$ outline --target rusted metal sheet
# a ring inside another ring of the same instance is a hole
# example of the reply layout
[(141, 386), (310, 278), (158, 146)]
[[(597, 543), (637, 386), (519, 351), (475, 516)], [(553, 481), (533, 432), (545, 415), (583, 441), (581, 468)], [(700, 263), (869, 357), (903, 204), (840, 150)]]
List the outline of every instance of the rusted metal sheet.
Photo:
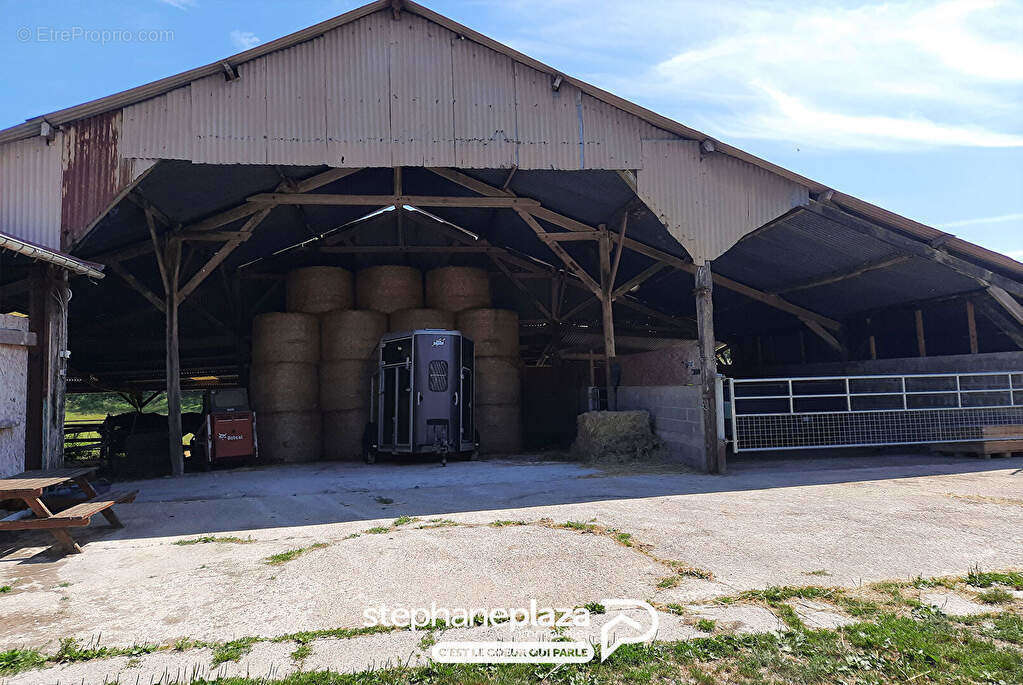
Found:
[(582, 123), (581, 104), (581, 93), (577, 88), (563, 82), (557, 91), (553, 90), (551, 76), (516, 62), (514, 70), (519, 144), (518, 164), (522, 169), (547, 169), (574, 170), (582, 168), (584, 152), (580, 144)]
[(336, 167), (391, 166), (391, 140), (389, 74), (391, 18), (389, 14), (378, 12), (324, 34), (327, 151), (329, 164)]
[(454, 134), (456, 166), (464, 168), (498, 168), (511, 167), (517, 163), (517, 126), (514, 71), (514, 62), (508, 57), (469, 40), (457, 39), (452, 43), (452, 51), (454, 82)]
[(391, 55), (390, 66), (392, 161), (394, 165), (451, 166), (455, 164), (454, 142), (452, 66), (452, 42), (457, 37), (445, 28), (412, 14), (405, 14), (400, 21), (391, 21)]
[(702, 154), (699, 143), (692, 141), (643, 141), (642, 148), (643, 163), (637, 174), (638, 194), (698, 264), (722, 255), (743, 236), (795, 207), (808, 203), (807, 188), (765, 170), (720, 153)]
[(75, 244), (125, 191), (134, 184), (140, 174), (152, 165), (152, 160), (136, 160), (122, 158), (119, 153), (119, 140), (121, 129), (121, 111), (116, 111), (80, 120), (68, 126), (64, 135), (60, 214), (61, 246), (66, 250)]
[(192, 123), (192, 97), (190, 84), (163, 95), (126, 107), (122, 116), (122, 133), (119, 145), (121, 156), (130, 158), (191, 160), (194, 137)]
[(51, 249), (60, 249), (61, 199), (61, 162), (63, 146), (63, 134), (59, 133), (49, 142), (41, 136), (0, 145), (0, 230), (11, 235)]
[(265, 164), (267, 159), (266, 57), (245, 63), (237, 67), (238, 78), (227, 80), (224, 74), (215, 74), (191, 83), (193, 131), (195, 135), (193, 161), (200, 163), (225, 164)]
[(266, 102), (268, 137), (267, 162), (277, 164), (327, 164), (325, 74), (324, 41), (322, 37), (266, 56)]

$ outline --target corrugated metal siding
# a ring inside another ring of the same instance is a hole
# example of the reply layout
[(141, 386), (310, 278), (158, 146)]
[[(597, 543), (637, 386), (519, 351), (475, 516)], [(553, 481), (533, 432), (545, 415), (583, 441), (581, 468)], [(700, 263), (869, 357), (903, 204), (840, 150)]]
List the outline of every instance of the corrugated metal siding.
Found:
[(324, 34), (324, 50), (326, 62), (326, 113), (328, 164), (336, 167), (391, 166), (390, 89), (389, 85), (390, 31), (392, 21), (387, 13), (379, 12)]
[(240, 65), (237, 79), (229, 81), (222, 75), (212, 75), (191, 83), (193, 129), (195, 136), (193, 161), (201, 163), (219, 163), (262, 164), (267, 162), (267, 100), (266, 57)]
[(119, 142), (122, 120), (120, 110), (76, 121), (67, 127), (63, 140), (61, 195), (61, 236), (62, 248), (66, 249), (75, 244), (93, 224), (138, 177), (144, 171), (151, 167), (155, 161), (122, 158), (119, 153)]
[(517, 161), (517, 125), (514, 68), (514, 62), (508, 57), (468, 40), (456, 39), (452, 45), (454, 84), (454, 131), (456, 166), (464, 168), (503, 168), (513, 166)]
[(123, 109), (120, 151), (121, 157), (138, 158), (191, 160), (193, 155), (192, 95), (190, 86), (186, 86)]
[(417, 16), (406, 14), (399, 21), (391, 21), (391, 59), (390, 66), (392, 159), (394, 165), (451, 166), (455, 164), (454, 141), (452, 68), (452, 41), (457, 38), (452, 32)]
[(324, 44), (323, 37), (266, 56), (268, 150), (267, 162), (277, 164), (292, 164), (327, 163), (325, 69)]
[(696, 263), (714, 259), (725, 252), (744, 235), (795, 207), (808, 203), (808, 189), (748, 163), (717, 153), (701, 154), (699, 143), (691, 141), (642, 141), (643, 164), (637, 175), (639, 196), (657, 215), (673, 236), (683, 244)]
[(581, 98), (583, 126), (584, 160), (586, 169), (639, 169), (642, 165), (642, 139), (677, 139), (676, 137), (663, 131), (636, 117), (583, 93)]
[(49, 145), (45, 139), (37, 137), (0, 145), (0, 230), (9, 234), (52, 249), (60, 250), (61, 164), (63, 145), (63, 135), (59, 133)]
[(514, 66), (519, 138), (519, 166), (524, 169), (546, 169), (575, 170), (581, 168), (580, 157), (581, 91), (564, 82), (557, 92), (552, 89), (549, 75), (516, 62)]

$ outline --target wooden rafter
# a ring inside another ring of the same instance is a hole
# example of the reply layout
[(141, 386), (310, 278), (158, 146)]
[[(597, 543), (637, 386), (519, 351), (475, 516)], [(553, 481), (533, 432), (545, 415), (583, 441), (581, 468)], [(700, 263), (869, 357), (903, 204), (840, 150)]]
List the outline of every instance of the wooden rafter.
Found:
[(652, 265), (624, 283), (611, 292), (612, 299), (616, 299), (640, 285), (664, 269), (669, 266), (663, 262), (655, 261)]
[[(601, 296), (601, 287), (575, 260), (568, 252), (555, 241), (545, 242), (555, 255), (597, 296)], [(542, 241), (546, 232), (538, 223), (531, 214), (521, 209), (516, 209), (519, 215)]]
[(908, 255), (900, 255), (895, 257), (888, 257), (878, 260), (862, 263), (850, 269), (835, 272), (827, 275), (786, 284), (778, 288), (773, 289), (773, 294), (782, 294), (824, 286), (857, 277), (873, 271), (882, 270), (908, 261), (912, 258)]
[(427, 207), (500, 208), (532, 208), (540, 206), (536, 200), (512, 197), (468, 197), (446, 196), (396, 195), (371, 194), (367, 195), (351, 195), (316, 193), (258, 193), (247, 198), (247, 202), (268, 205), (290, 204), (296, 205), (353, 206), (376, 206), (380, 207), (409, 205)]

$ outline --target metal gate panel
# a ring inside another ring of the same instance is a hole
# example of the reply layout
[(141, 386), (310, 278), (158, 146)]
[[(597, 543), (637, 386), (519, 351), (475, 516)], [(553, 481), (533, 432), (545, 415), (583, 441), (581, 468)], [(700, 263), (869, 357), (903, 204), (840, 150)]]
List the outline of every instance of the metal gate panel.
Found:
[(730, 419), (734, 452), (839, 447), (885, 446), (1023, 439), (1023, 371), (1004, 372), (898, 375), (804, 377), (750, 379), (729, 379)]

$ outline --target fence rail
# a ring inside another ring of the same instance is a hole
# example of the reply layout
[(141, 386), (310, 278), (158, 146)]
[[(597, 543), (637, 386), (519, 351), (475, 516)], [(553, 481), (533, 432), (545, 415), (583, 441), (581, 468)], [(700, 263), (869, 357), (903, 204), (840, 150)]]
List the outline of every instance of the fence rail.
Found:
[(729, 379), (730, 419), (734, 451), (901, 445), (962, 442), (973, 442), (997, 435), (998, 439), (1023, 439), (1023, 371), (1005, 372), (897, 375), (796, 377), (745, 379)]

